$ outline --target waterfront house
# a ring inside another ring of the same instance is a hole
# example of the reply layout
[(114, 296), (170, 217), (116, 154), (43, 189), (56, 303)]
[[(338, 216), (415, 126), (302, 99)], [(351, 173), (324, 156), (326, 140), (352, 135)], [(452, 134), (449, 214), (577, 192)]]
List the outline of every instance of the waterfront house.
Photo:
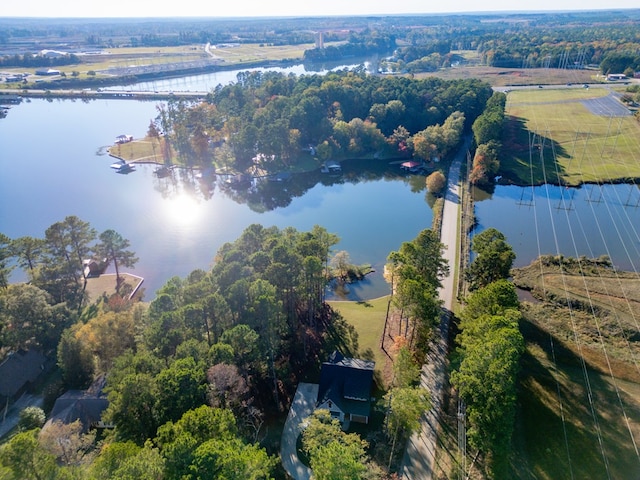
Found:
[(344, 357), (340, 352), (334, 351), (328, 361), (323, 363), (321, 369), (321, 374), (316, 405), (316, 409), (324, 409), (329, 411), (331, 416), (343, 422), (352, 421), (363, 423), (369, 423), (371, 404), (371, 392), (373, 384), (373, 375), (375, 362), (366, 360)]

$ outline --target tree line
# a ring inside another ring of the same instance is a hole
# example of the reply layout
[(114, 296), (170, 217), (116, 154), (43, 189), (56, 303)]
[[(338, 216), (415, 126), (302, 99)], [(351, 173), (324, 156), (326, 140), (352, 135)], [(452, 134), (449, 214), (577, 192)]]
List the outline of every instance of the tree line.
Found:
[(517, 385), (521, 356), (524, 351), (524, 340), (519, 328), (519, 303), (514, 284), (508, 280), (515, 255), (503, 234), (492, 227), (473, 237), (472, 249), (476, 256), (465, 273), (472, 292), (465, 300), (458, 327), (460, 331), (456, 337), (457, 347), (453, 356), (451, 382), (461, 400), (465, 403), (468, 422), (467, 434), (470, 445), (478, 451), (483, 460), (484, 468), (491, 478), (507, 478), (512, 434), (514, 427), (517, 402)]
[(506, 103), (506, 95), (501, 92), (495, 92), (488, 101), (485, 110), (475, 121), (472, 126), (476, 148), (468, 180), (474, 185), (485, 186), (493, 185), (495, 176), (498, 172), (500, 167), (500, 155)]
[(468, 128), (483, 110), (492, 93), (489, 84), (472, 79), (449, 81), (432, 78), (419, 80), (402, 77), (386, 77), (372, 76), (360, 71), (344, 71), (320, 75), (289, 76), (272, 72), (242, 72), (235, 83), (217, 87), (203, 103), (191, 104), (176, 100), (164, 104), (149, 129), (150, 135), (156, 139), (157, 148), (173, 149), (182, 162), (192, 165), (213, 165), (242, 172), (254, 167), (272, 173), (289, 168), (312, 148), (319, 162), (331, 159), (374, 157), (416, 157), (427, 160), (444, 156), (460, 139), (461, 129)]
[(23, 67), (28, 68), (47, 67), (73, 65), (82, 63), (81, 59), (76, 55), (71, 53), (66, 55), (51, 57), (43, 55), (30, 53), (26, 53), (22, 55), (17, 54), (8, 56), (0, 56), (0, 67)]

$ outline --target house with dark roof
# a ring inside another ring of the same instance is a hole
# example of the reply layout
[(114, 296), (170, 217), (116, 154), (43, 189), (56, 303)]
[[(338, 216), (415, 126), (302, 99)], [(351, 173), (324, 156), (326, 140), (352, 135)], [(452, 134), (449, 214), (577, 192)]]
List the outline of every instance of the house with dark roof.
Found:
[(36, 350), (20, 350), (10, 353), (7, 357), (0, 365), (0, 402), (3, 404), (17, 400), (24, 393), (30, 391), (37, 383), (50, 366), (48, 359), (40, 352)]
[(107, 425), (102, 422), (102, 414), (109, 404), (106, 395), (103, 391), (106, 382), (104, 377), (100, 377), (88, 390), (69, 390), (57, 399), (53, 407), (50, 417), (47, 421), (47, 425), (58, 420), (64, 424), (70, 424), (79, 419), (83, 427), (82, 431), (86, 432), (94, 428), (108, 428), (112, 425)]
[(352, 421), (363, 423), (368, 423), (371, 409), (371, 395), (375, 362), (366, 360), (344, 357), (340, 352), (334, 351), (328, 361), (322, 364), (316, 409), (327, 409), (333, 417), (343, 422)]

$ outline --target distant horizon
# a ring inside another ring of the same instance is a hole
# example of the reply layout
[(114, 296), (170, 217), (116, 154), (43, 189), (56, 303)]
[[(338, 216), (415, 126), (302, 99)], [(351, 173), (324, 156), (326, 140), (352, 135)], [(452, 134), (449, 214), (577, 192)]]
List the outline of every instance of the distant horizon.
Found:
[(260, 19), (277, 18), (399, 16), (510, 14), (532, 14), (640, 10), (636, 0), (614, 0), (604, 7), (602, 0), (544, 0), (519, 2), (517, 10), (513, 8), (515, 2), (503, 0), (487, 0), (479, 10), (478, 4), (469, 0), (455, 0), (438, 4), (425, 5), (424, 0), (406, 0), (400, 5), (395, 5), (386, 0), (371, 0), (363, 5), (337, 0), (326, 0), (314, 3), (295, 3), (278, 1), (266, 2), (259, 0), (242, 0), (221, 5), (199, 3), (192, 0), (183, 0), (178, 9), (171, 5), (144, 0), (136, 2), (129, 2), (125, 0), (112, 0), (109, 4), (103, 3), (94, 4), (78, 0), (71, 0), (62, 4), (57, 4), (42, 0), (34, 0), (28, 3), (16, 2), (6, 3), (0, 7), (0, 18), (49, 19), (169, 19), (173, 18), (188, 19)]

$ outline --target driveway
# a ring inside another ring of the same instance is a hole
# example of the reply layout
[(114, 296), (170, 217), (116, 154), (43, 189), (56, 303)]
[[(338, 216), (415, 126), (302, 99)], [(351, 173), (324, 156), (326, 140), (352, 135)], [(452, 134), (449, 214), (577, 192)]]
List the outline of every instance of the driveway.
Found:
[(1, 438), (10, 432), (13, 428), (17, 426), (19, 421), (19, 415), (22, 410), (30, 406), (40, 407), (41, 408), (43, 404), (43, 397), (24, 393), (5, 413), (4, 407), (0, 412), (0, 438)]
[(312, 471), (301, 462), (298, 458), (296, 448), (297, 439), (302, 430), (302, 424), (306, 418), (310, 416), (314, 411), (317, 398), (319, 385), (308, 383), (300, 383), (297, 388), (290, 410), (285, 423), (281, 439), (281, 445), (280, 454), (282, 463), (285, 469), (292, 478), (296, 480), (310, 480)]

